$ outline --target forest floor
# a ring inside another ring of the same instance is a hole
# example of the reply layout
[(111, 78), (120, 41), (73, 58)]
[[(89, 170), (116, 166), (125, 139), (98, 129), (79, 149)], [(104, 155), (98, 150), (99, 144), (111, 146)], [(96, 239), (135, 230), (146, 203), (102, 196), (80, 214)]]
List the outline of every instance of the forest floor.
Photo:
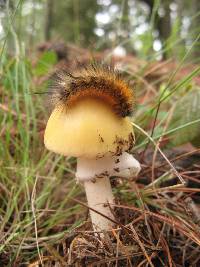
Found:
[[(8, 55), (3, 56), (2, 79), (0, 86), (0, 111), (2, 122), (0, 132), (2, 143), (0, 151), (0, 204), (0, 266), (26, 266), (30, 267), (43, 266), (145, 266), (196, 267), (200, 266), (200, 163), (199, 132), (191, 139), (182, 132), (186, 125), (192, 128), (193, 122), (188, 122), (168, 128), (174, 113), (174, 102), (185, 96), (187, 92), (193, 89), (199, 91), (200, 82), (199, 73), (199, 66), (184, 63), (181, 66), (172, 60), (146, 62), (133, 56), (115, 57), (108, 51), (92, 54), (89, 51), (61, 43), (44, 43), (39, 46), (37, 52), (28, 59), (24, 56), (16, 57)], [(85, 195), (82, 186), (76, 183), (74, 177), (76, 161), (74, 158), (66, 158), (47, 151), (43, 144), (43, 134), (49, 114), (46, 98), (47, 83), (54, 73), (64, 68), (70, 71), (76, 67), (77, 61), (81, 64), (87, 63), (92, 58), (98, 61), (111, 59), (112, 63), (123, 71), (124, 75), (135, 89), (137, 105), (133, 121), (145, 130), (146, 136), (136, 128), (136, 145), (133, 151), (134, 156), (141, 162), (142, 169), (137, 178), (127, 180), (110, 178), (117, 205), (113, 209), (117, 225), (102, 238), (98, 235), (94, 235), (88, 213)], [(184, 140), (181, 144), (182, 136), (176, 133), (184, 134)], [(160, 94), (166, 98), (160, 99)]]

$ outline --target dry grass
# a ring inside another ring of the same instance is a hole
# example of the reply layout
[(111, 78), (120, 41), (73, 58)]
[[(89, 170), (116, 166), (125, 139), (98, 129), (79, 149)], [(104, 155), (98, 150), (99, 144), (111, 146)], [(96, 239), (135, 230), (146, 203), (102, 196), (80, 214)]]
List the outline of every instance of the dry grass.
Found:
[[(116, 195), (117, 203), (113, 209), (117, 222), (116, 227), (106, 234), (104, 239), (102, 239), (92, 231), (90, 223), (85, 223), (65, 236), (60, 244), (48, 246), (45, 245), (46, 251), (42, 256), (42, 261), (45, 266), (171, 266), (199, 266), (200, 262), (200, 210), (199, 206), (200, 198), (199, 180), (200, 174), (199, 168), (200, 154), (194, 151), (193, 155), (188, 156), (188, 153), (177, 156), (176, 160), (181, 157), (182, 158), (176, 166), (185, 179), (187, 186), (174, 186), (178, 180), (171, 173), (167, 173), (163, 165), (158, 162), (156, 168), (156, 172), (162, 179), (155, 180), (151, 184), (151, 167), (147, 162), (143, 168), (142, 172), (137, 179), (137, 183), (133, 181), (112, 180), (113, 185)], [(86, 203), (79, 200), (73, 199), (73, 201), (78, 203), (85, 207)], [(38, 266), (38, 259), (28, 266)], [(183, 168), (184, 164), (189, 165)]]

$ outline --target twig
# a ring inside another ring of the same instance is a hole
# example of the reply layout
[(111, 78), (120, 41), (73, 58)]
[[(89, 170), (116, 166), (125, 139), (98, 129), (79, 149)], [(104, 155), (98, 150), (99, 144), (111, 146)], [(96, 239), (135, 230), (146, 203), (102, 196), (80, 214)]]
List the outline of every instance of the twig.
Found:
[(33, 189), (31, 196), (31, 204), (32, 212), (34, 220), (35, 233), (36, 241), (37, 248), (38, 254), (40, 261), (41, 265), (43, 266), (42, 258), (40, 252), (38, 238), (37, 222), (35, 210), (35, 203), (36, 191), (36, 187), (38, 179), (38, 176), (36, 176), (36, 177)]
[(183, 178), (182, 177), (175, 168), (165, 155), (162, 151), (157, 145), (151, 136), (150, 137), (148, 133), (147, 133), (140, 127), (134, 123), (132, 121), (132, 125), (139, 130), (146, 136), (147, 136), (150, 140), (157, 148), (160, 153), (170, 166), (176, 175), (179, 179), (182, 185), (185, 185), (185, 182)]

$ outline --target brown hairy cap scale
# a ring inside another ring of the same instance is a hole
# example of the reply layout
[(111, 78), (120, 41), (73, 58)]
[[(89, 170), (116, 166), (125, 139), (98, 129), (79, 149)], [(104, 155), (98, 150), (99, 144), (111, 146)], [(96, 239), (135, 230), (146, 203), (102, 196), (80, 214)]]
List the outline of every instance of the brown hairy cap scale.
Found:
[(118, 72), (114, 71), (111, 67), (99, 65), (100, 66), (91, 66), (78, 70), (72, 74), (66, 73), (59, 73), (55, 81), (52, 85), (53, 91), (53, 95), (52, 99), (54, 100), (55, 106), (61, 104), (68, 106), (72, 106), (79, 100), (87, 97), (91, 97), (100, 99), (107, 103), (118, 116), (123, 117), (129, 116), (132, 114), (134, 98), (133, 90), (129, 86), (120, 76)]

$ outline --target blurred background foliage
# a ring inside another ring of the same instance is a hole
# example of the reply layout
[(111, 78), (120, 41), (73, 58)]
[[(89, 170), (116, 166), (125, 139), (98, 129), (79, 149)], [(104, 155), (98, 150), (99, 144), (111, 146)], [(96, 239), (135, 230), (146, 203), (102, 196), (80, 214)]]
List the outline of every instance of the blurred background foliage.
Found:
[[(120, 198), (128, 201), (128, 193), (132, 197), (130, 203), (142, 209), (149, 203), (163, 215), (163, 201), (156, 202), (157, 191), (149, 193), (148, 188), (143, 186), (157, 178), (159, 183), (163, 179), (172, 177), (168, 167), (163, 168), (158, 157), (158, 172), (151, 172), (156, 156), (152, 158), (152, 146), (148, 144), (151, 136), (154, 142), (174, 158), (174, 151), (181, 145), (191, 146), (185, 151), (200, 147), (200, 42), (200, 0), (48, 0), (0, 0), (0, 139), (0, 237), (0, 260), (1, 266), (24, 266), (38, 258), (39, 249), (44, 256), (50, 245), (60, 244), (67, 234), (86, 221), (86, 209), (71, 198), (85, 200), (85, 196), (80, 185), (76, 184), (74, 176), (76, 162), (74, 158), (66, 158), (46, 150), (43, 143), (45, 125), (49, 115), (45, 103), (48, 82), (51, 76), (64, 66), (70, 72), (77, 58), (83, 63), (96, 59), (107, 61), (113, 60), (134, 89), (137, 104), (132, 120), (146, 131), (146, 135), (136, 130), (136, 144), (133, 151), (140, 160), (143, 167), (137, 181), (139, 184), (142, 178), (145, 182), (140, 191), (143, 203), (137, 199), (134, 188), (130, 184), (130, 190), (126, 190), (125, 185), (115, 187), (115, 196), (119, 190)], [(171, 191), (164, 213), (180, 220), (180, 214), (172, 210), (171, 199)], [(192, 179), (198, 182), (195, 186), (199, 188), (199, 163), (195, 165), (188, 163), (193, 175)], [(185, 255), (185, 244), (188, 244), (188, 258), (190, 258), (192, 245), (187, 241), (189, 235), (179, 243), (183, 248), (183, 259)], [(184, 207), (185, 203), (180, 201), (179, 196), (188, 197), (181, 193), (174, 191), (174, 199)], [(175, 252), (173, 240), (175, 231), (173, 227), (169, 241), (171, 252)], [(199, 229), (195, 226), (196, 230), (186, 229), (193, 238)], [(194, 258), (198, 260), (199, 254), (194, 245)], [(181, 225), (186, 211), (181, 211)], [(191, 225), (190, 212), (186, 226)], [(195, 193), (187, 192), (190, 197)], [(158, 236), (163, 233), (164, 225)], [(168, 197), (164, 191), (164, 200)], [(174, 253), (174, 262), (178, 258)]]
[[(179, 60), (187, 52), (188, 48), (199, 33), (200, 21), (200, 1), (196, 0), (167, 0), (163, 1), (157, 0), (70, 0), (61, 0), (57, 1), (53, 0), (8, 0), (0, 0), (0, 22), (1, 20), (0, 34), (1, 38), (5, 38), (5, 33), (7, 33), (10, 26), (8, 23), (8, 17), (17, 9), (21, 12), (16, 12), (15, 17), (15, 22), (13, 27), (18, 38), (23, 42), (28, 50), (32, 49), (39, 43), (45, 40), (64, 40), (68, 42), (74, 43), (82, 47), (98, 50), (114, 47), (118, 53), (124, 54), (128, 53), (138, 55), (145, 58), (156, 52), (156, 59), (165, 59), (171, 57)], [(200, 50), (199, 43), (196, 43), (190, 56), (195, 62), (200, 55)], [(8, 42), (10, 51), (13, 51), (13, 42)], [(6, 34), (8, 41), (10, 33)]]

